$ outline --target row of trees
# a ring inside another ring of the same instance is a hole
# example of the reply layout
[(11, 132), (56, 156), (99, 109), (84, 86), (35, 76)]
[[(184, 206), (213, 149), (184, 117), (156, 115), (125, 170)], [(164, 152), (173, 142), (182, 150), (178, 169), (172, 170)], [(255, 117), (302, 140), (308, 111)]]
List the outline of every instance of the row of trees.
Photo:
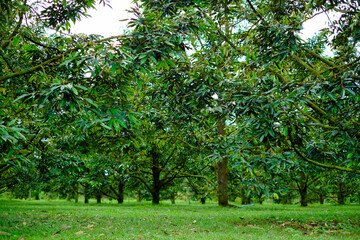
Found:
[[(213, 169), (201, 169), (201, 175), (189, 174), (179, 175), (171, 181), (172, 176), (167, 176), (161, 173), (159, 178), (152, 173), (152, 168), (149, 164), (141, 166), (128, 162), (129, 166), (110, 158), (102, 158), (98, 156), (84, 161), (80, 159), (62, 159), (62, 163), (47, 169), (47, 173), (38, 173), (39, 166), (26, 166), (16, 169), (18, 176), (12, 183), (8, 193), (11, 197), (20, 198), (31, 198), (40, 199), (40, 194), (45, 198), (65, 198), (69, 200), (74, 199), (77, 203), (81, 195), (87, 204), (90, 198), (96, 198), (97, 202), (101, 203), (102, 198), (114, 199), (119, 203), (123, 203), (125, 198), (152, 200), (153, 203), (157, 203), (161, 200), (170, 199), (173, 204), (177, 198), (182, 200), (199, 201), (204, 204), (207, 199), (216, 199), (216, 187)], [(328, 171), (316, 170), (299, 166), (290, 166), (285, 162), (286, 167), (275, 171), (263, 170), (250, 171), (246, 168), (231, 168), (229, 172), (229, 199), (231, 203), (237, 199), (241, 204), (262, 203), (269, 198), (278, 203), (289, 204), (300, 203), (301, 207), (315, 202), (323, 204), (327, 201), (340, 203), (360, 201), (359, 189), (360, 183), (356, 175), (352, 173), (340, 173), (336, 171)], [(191, 171), (186, 165), (184, 170)]]
[[(250, 187), (260, 198), (270, 190), (269, 185), (285, 185), (287, 189), (298, 188), (301, 198), (301, 205), (306, 206), (306, 195), (310, 185), (325, 186), (319, 183), (329, 176), (333, 179), (341, 179), (348, 186), (353, 178), (356, 186), (360, 163), (359, 128), (359, 41), (360, 37), (359, 4), (354, 1), (271, 1), (230, 0), (214, 1), (186, 0), (177, 1), (165, 0), (139, 1), (133, 11), (135, 17), (129, 21), (129, 30), (122, 35), (106, 38), (96, 35), (82, 36), (67, 34), (71, 23), (86, 15), (87, 9), (95, 7), (96, 0), (51, 1), (0, 0), (0, 97), (2, 104), (0, 110), (0, 193), (18, 187), (20, 181), (32, 181), (35, 187), (44, 190), (49, 184), (68, 187), (76, 196), (79, 183), (83, 186), (85, 196), (88, 189), (120, 200), (125, 186), (136, 189), (141, 185), (151, 194), (153, 203), (159, 203), (161, 191), (171, 186), (179, 188), (182, 179), (188, 179), (188, 185), (200, 194), (209, 192), (204, 186), (216, 189), (219, 206), (228, 206), (231, 193), (239, 191), (240, 196)], [(321, 12), (337, 12), (341, 16), (311, 39), (303, 40), (299, 36), (303, 23)], [(331, 48), (333, 55), (327, 56), (323, 54), (326, 47)], [(102, 5), (112, 4), (105, 0), (99, 0)], [(340, 181), (335, 184), (340, 189)], [(249, 187), (241, 186), (247, 182)]]

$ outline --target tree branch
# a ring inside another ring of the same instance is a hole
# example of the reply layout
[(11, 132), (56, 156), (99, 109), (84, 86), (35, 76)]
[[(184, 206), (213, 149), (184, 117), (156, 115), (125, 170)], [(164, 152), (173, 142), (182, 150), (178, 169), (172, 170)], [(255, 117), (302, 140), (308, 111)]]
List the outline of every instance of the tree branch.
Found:
[(292, 147), (296, 154), (302, 158), (303, 160), (307, 162), (315, 165), (321, 167), (329, 169), (334, 169), (342, 171), (356, 173), (356, 174), (360, 174), (360, 170), (353, 169), (339, 166), (326, 164), (317, 162), (317, 161), (310, 159), (303, 155), (295, 146), (292, 141), (293, 140), (290, 140)]

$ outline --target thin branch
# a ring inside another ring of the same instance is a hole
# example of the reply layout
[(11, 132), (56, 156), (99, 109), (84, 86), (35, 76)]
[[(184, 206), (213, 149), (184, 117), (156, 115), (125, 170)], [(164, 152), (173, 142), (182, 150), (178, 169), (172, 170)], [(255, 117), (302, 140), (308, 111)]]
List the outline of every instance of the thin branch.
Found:
[(40, 64), (30, 68), (7, 75), (0, 77), (0, 83), (10, 78), (17, 77), (27, 74), (27, 73), (36, 71), (43, 68), (45, 66), (50, 64), (51, 63), (55, 62), (60, 59), (63, 58), (74, 51), (87, 47), (89, 44), (94, 43), (99, 43), (107, 41), (113, 39), (123, 37), (123, 35), (118, 35), (120, 36), (114, 36), (106, 38), (96, 41), (92, 42), (88, 42), (83, 45), (69, 50), (64, 53), (56, 55), (56, 56), (52, 58), (47, 60)]
[(250, 7), (253, 11), (259, 18), (260, 20), (265, 22), (265, 21), (261, 15), (255, 8), (251, 2), (250, 0), (247, 0), (247, 2), (250, 6)]
[(315, 165), (321, 167), (329, 169), (334, 169), (342, 171), (356, 173), (356, 174), (360, 174), (360, 170), (353, 169), (345, 167), (335, 166), (337, 165), (332, 165), (321, 163), (318, 162), (309, 158), (308, 158), (299, 151), (295, 146), (292, 141), (293, 140), (290, 140), (292, 147), (296, 154), (302, 158), (303, 160), (307, 162)]
[[(9, 45), (11, 40), (16, 36), (21, 26), (23, 19), (24, 15), (24, 11), (23, 13), (22, 11), (18, 22), (17, 25), (12, 33), (8, 39), (1, 44), (0, 49), (4, 49)], [(25, 3), (26, 5), (26, 0)]]

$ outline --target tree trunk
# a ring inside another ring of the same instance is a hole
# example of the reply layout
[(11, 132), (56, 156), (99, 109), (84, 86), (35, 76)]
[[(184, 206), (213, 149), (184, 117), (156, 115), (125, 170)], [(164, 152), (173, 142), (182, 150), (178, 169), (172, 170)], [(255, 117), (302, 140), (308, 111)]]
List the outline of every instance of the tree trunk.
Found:
[(71, 193), (68, 193), (66, 199), (67, 201), (71, 201)]
[(96, 199), (98, 204), (100, 204), (101, 203), (102, 195), (100, 191), (97, 191), (96, 194)]
[(89, 192), (88, 188), (88, 184), (85, 183), (84, 188), (84, 203), (87, 204), (89, 203), (89, 195), (88, 190)]
[(260, 191), (257, 195), (259, 204), (261, 205), (263, 203), (264, 199), (262, 198), (263, 196), (263, 191)]
[(338, 204), (342, 204), (341, 205), (345, 204), (345, 200), (344, 187), (344, 183), (340, 182), (339, 184), (338, 182)]
[(307, 199), (307, 191), (306, 187), (303, 189), (299, 189), (300, 193), (301, 200), (300, 198), (300, 200), (301, 206), (305, 207), (308, 206)]
[(79, 197), (79, 184), (76, 184), (75, 189), (75, 203), (78, 203)]
[(174, 204), (175, 204), (176, 194), (176, 192), (174, 191), (172, 191), (170, 197), (171, 203)]
[[(217, 191), (218, 199), (218, 205), (221, 206), (228, 206), (229, 204), (228, 189), (228, 160), (226, 156), (222, 156), (225, 154), (221, 153), (222, 157), (222, 159), (221, 160), (217, 162), (216, 166), (217, 174), (217, 179), (218, 187)], [(218, 135), (221, 136), (226, 136), (225, 124), (223, 120), (218, 121)], [(221, 106), (221, 102), (219, 102), (220, 107)]]
[(119, 204), (123, 203), (124, 199), (124, 185), (126, 185), (122, 182), (120, 180), (118, 186), (118, 191), (117, 200)]
[(160, 190), (158, 189), (153, 189), (152, 193), (151, 191), (152, 197), (152, 204), (159, 204), (160, 202)]
[(241, 204), (243, 205), (247, 204), (245, 203), (246, 201), (245, 197), (246, 199), (245, 194), (245, 189), (242, 187), (241, 186), (240, 192)]
[(36, 192), (35, 195), (35, 200), (40, 200), (40, 196), (39, 198), (40, 193), (38, 192)]
[(151, 155), (152, 155), (152, 161), (153, 165), (152, 168), (153, 186), (151, 191), (152, 197), (152, 204), (159, 204), (160, 200), (160, 193), (161, 185), (160, 178), (159, 159), (158, 161), (159, 156), (154, 150)]
[(299, 172), (301, 180), (300, 180), (297, 184), (301, 199), (300, 200), (301, 206), (305, 207), (308, 206), (307, 197), (307, 193), (308, 181), (306, 174), (303, 172)]
[(319, 202), (322, 206), (324, 204), (325, 200), (325, 196), (323, 194), (319, 194)]
[(200, 200), (201, 204), (205, 204), (206, 203), (206, 199), (207, 198), (204, 197), (200, 198)]
[(137, 193), (136, 201), (139, 202), (141, 202), (143, 198), (141, 190), (138, 190)]
[(218, 162), (217, 165), (217, 175), (218, 189), (217, 194), (218, 192), (218, 202), (219, 206), (228, 206), (228, 168), (227, 164), (228, 162), (226, 156), (223, 160)]

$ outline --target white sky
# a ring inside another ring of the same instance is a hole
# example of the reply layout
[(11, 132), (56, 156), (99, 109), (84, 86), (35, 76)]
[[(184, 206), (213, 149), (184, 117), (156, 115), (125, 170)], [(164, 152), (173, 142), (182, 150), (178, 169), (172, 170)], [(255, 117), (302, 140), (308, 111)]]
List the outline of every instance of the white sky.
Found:
[(97, 34), (106, 37), (113, 36), (122, 34), (124, 29), (126, 28), (127, 22), (125, 21), (119, 21), (125, 19), (129, 19), (133, 16), (125, 10), (129, 10), (133, 5), (132, 0), (112, 0), (110, 2), (111, 8), (107, 6), (104, 7), (102, 4), (97, 6), (97, 9), (92, 9), (87, 12), (93, 17), (84, 18), (71, 27), (71, 33)]
[[(131, 0), (111, 0), (110, 4), (112, 8), (106, 6), (98, 5), (97, 9), (92, 9), (88, 12), (92, 17), (82, 19), (82, 20), (74, 25), (71, 30), (74, 33), (94, 34), (98, 34), (107, 37), (122, 34), (124, 29), (126, 28), (127, 22), (125, 21), (118, 21), (124, 19), (128, 19), (132, 17), (132, 15), (126, 11), (130, 9), (134, 5)], [(306, 39), (313, 36), (328, 24), (329, 20), (326, 14), (321, 14), (316, 16), (303, 24), (304, 29), (300, 32), (303, 39)], [(337, 18), (334, 14), (328, 14), (332, 21)]]

